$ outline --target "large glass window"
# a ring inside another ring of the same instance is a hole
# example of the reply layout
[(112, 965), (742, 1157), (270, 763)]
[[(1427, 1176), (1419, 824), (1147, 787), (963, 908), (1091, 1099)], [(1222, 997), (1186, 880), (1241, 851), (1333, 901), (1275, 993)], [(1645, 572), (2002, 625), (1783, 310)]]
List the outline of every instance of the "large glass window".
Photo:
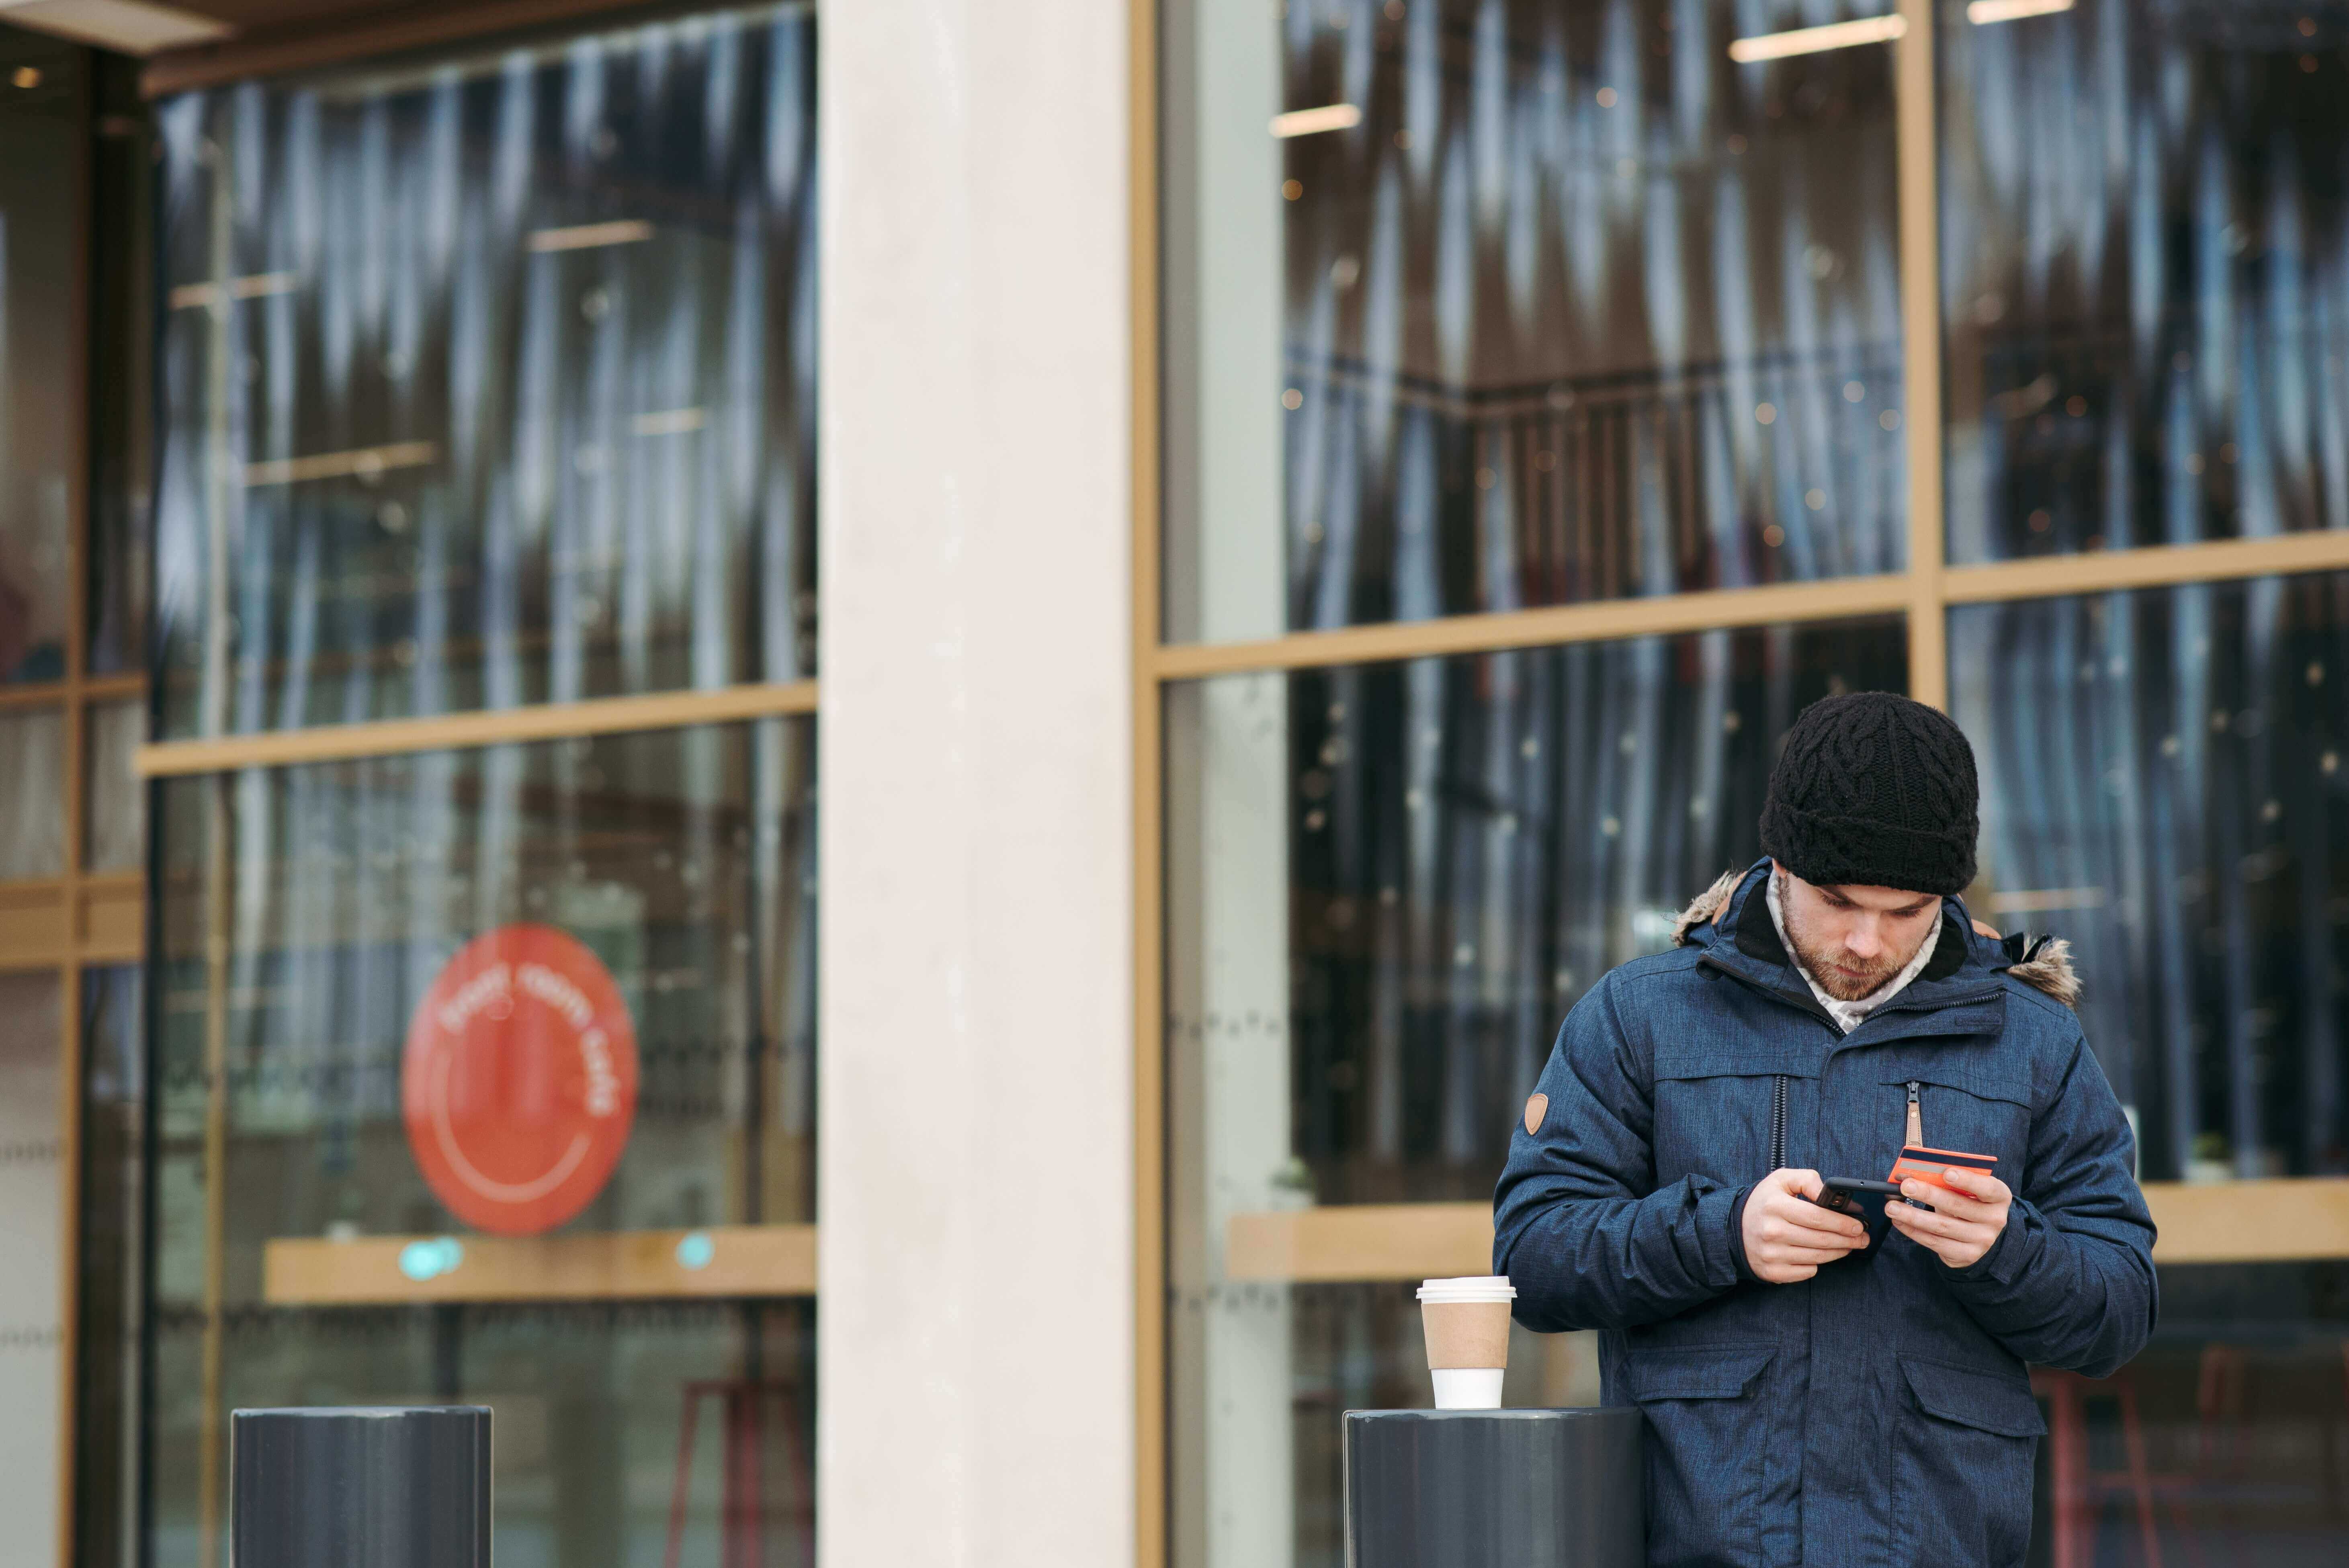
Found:
[[(81, 1376), (88, 1448), (128, 1427), (139, 1447), (90, 1455), (82, 1511), (90, 1550), (160, 1568), (216, 1568), (227, 1555), (227, 1412), (250, 1405), (480, 1401), (495, 1410), (498, 1558), (556, 1568), (813, 1561), (814, 1107), (814, 15), (796, 3), (648, 21), (429, 59), (190, 93), (158, 104), (158, 427), (151, 635), (137, 634), (138, 589), (93, 567), (90, 660), (154, 659), (152, 821), (126, 798), (82, 819), (94, 872), (151, 863), (144, 1059), (134, 1073), (109, 1047), (136, 993), (88, 977), (86, 1093), (92, 1149), (117, 1152), (83, 1219), (95, 1268)], [(94, 776), (116, 776), (145, 733), (128, 706), (92, 707), (82, 751)], [(351, 722), (484, 710), (512, 723), (353, 732)], [(140, 1303), (138, 1360), (92, 1315), (108, 1293)], [(142, 429), (119, 408), (108, 428), (134, 475)], [(719, 725), (682, 694), (732, 689)], [(128, 1522), (98, 1491), (135, 1481)], [(265, 748), (299, 729), (304, 761)]]
[[(2137, 1119), (2145, 1180), (2233, 1186), (2228, 1211), (2244, 1226), (2288, 1195), (2283, 1179), (2349, 1173), (2349, 712), (2340, 685), (2349, 668), (2349, 576), (2334, 573), (1964, 607), (1951, 617), (1951, 708), (1975, 743), (1985, 788), (1981, 903), (2005, 925), (2060, 933), (2072, 943), (2084, 983), (2077, 1010), (2106, 1073)], [(2349, 1429), (2349, 1268), (2337, 1260), (2265, 1264), (2169, 1262), (2158, 1247), (2164, 1304), (2153, 1345), (2109, 1387), (2047, 1377), (2055, 1447), (2089, 1453), (2085, 1398), (2122, 1396), (2123, 1437), (2137, 1443), (2168, 1502), (2162, 1530), (2187, 1552), (2235, 1553), (2266, 1564), (2339, 1561), (2340, 1439)], [(2244, 1460), (2261, 1452), (2255, 1485)]]
[(185, 95), (162, 106), (163, 406), (157, 593), (161, 735), (177, 738), (805, 676), (813, 653), (814, 51), (811, 12), (798, 5), (673, 21), (436, 67)]
[(58, 1407), (62, 1365), (58, 1312), (62, 1282), (58, 1240), (62, 1200), (57, 1069), (63, 994), (55, 973), (0, 973), (0, 1199), (12, 1253), (8, 1268), (0, 1271), (0, 1408), (12, 1413), (0, 1423), (0, 1507), (24, 1525), (25, 1538), (47, 1547), (56, 1515), (59, 1450), (50, 1413)]
[(2232, 0), (2223, 5), (2117, 0), (1981, 26), (1978, 6), (1941, 5), (1940, 102), (1950, 559), (1956, 562), (2349, 527), (2349, 213), (2338, 165), (2349, 131), (2349, 8), (2289, 0)]
[[(726, 1229), (813, 1220), (813, 723), (782, 721), (419, 755), (188, 779), (164, 788), (155, 1071), (157, 1253), (150, 1290), (157, 1356), (149, 1446), (158, 1563), (195, 1563), (199, 1525), (219, 1528), (222, 1469), (204, 1460), (232, 1407), (467, 1398), (499, 1410), (501, 1554), (566, 1567), (657, 1561), (675, 1522), (710, 1556), (723, 1527), (716, 1480), (749, 1429), (767, 1433), (774, 1509), (806, 1494), (812, 1415), (812, 1305), (790, 1301), (683, 1306), (352, 1305), (339, 1281), (367, 1237), (451, 1237), (455, 1252), (398, 1265), (412, 1280), (459, 1266), (481, 1222), (453, 1210), (416, 1141), (416, 1035), (444, 965), (483, 933), (556, 930), (587, 954), (559, 973), (590, 991), (600, 973), (632, 1021), (637, 1063), (633, 1124), (607, 1181), (552, 1238), (613, 1231), (699, 1233), (708, 1255), (676, 1254), (686, 1270), (712, 1265), (735, 1241)], [(701, 1451), (680, 1458), (680, 1430), (704, 1399)], [(693, 1490), (682, 1520), (670, 1513), (677, 1468)], [(523, 1178), (487, 1165), (476, 1191)], [(772, 1515), (775, 1550), (802, 1528)], [(748, 1399), (750, 1417), (722, 1418), (724, 1398)]]
[(100, 1568), (129, 1568), (141, 1561), (137, 1532), (140, 1455), (147, 1100), (143, 971), (134, 965), (95, 968), (84, 974), (81, 997), (83, 1103), (80, 1129), (77, 1364), (73, 1388), (75, 1505), (71, 1524), (76, 1561)]
[(2078, 1008), (2115, 1089), (2138, 1110), (2143, 1175), (2151, 1180), (2209, 1180), (2349, 1173), (2349, 575), (2323, 574), (1961, 608), (1951, 614), (1951, 709), (1975, 743), (1984, 781), (1982, 877), (1989, 908), (2010, 923), (2061, 932), (2072, 942), (2088, 982)]
[[(1668, 945), (1675, 913), (1725, 869), (1752, 861), (1764, 785), (1779, 738), (1802, 706), (1833, 692), (1905, 686), (1906, 632), (1898, 619), (1748, 630), (1218, 679), (1168, 690), (1168, 994), (1175, 1427), (1174, 1562), (1186, 1565), (1340, 1562), (1338, 1414), (1348, 1403), (1417, 1403), (1424, 1395), (1414, 1305), (1401, 1286), (1363, 1283), (1297, 1286), (1245, 1261), (1250, 1227), (1320, 1204), (1487, 1202), (1511, 1128), (1566, 1010), (1610, 965)], [(1596, 1398), (1595, 1364), (1586, 1346), (1521, 1344), (1522, 1394)]]
[[(1331, 0), (1261, 11), (1234, 0), (1183, 0), (1163, 23), (1164, 593), (1155, 675), (1163, 713), (1170, 1560), (1181, 1567), (1340, 1561), (1339, 1413), (1428, 1398), (1409, 1280), (1488, 1267), (1489, 1199), (1510, 1128), (1568, 1007), (1608, 967), (1666, 942), (1673, 912), (1723, 868), (1747, 861), (1774, 742), (1802, 703), (1842, 682), (1944, 703), (1974, 739), (1983, 771), (1979, 917), (2071, 941), (2087, 1039), (2137, 1124), (2168, 1306), (2155, 1344), (2118, 1378), (2033, 1377), (2048, 1414), (2032, 1562), (2088, 1563), (2114, 1548), (2309, 1564), (2340, 1558), (2349, 1333), (2349, 273), (2344, 6), (2115, 0)], [(1587, 1344), (1519, 1335), (1508, 1402), (1567, 1404), (1598, 1398)], [(1941, 498), (1945, 560), (1910, 560), (1910, 495)], [(1909, 431), (1903, 378), (1941, 389), (1942, 428)]]
[(1182, 329), (1168, 335), (1167, 636), (1203, 640), (1901, 569), (1907, 536), (1891, 54), (1879, 46), (1736, 65), (1726, 48), (1740, 35), (1889, 10), (1873, 0), (1801, 6), (1655, 0), (1571, 6), (1519, 0), (1349, 0), (1266, 8), (1237, 0), (1197, 0), (1168, 8), (1168, 303)]
[(80, 319), (59, 304), (78, 296), (80, 216), (75, 179), (86, 146), (86, 72), (79, 50), (12, 29), (0, 37), (0, 59), (10, 72), (0, 98), (0, 131), (8, 150), (0, 161), (0, 357), (6, 368), (0, 388), (0, 684), (61, 681), (67, 675), (68, 546), (79, 483), (80, 410), (58, 390), (78, 384)]

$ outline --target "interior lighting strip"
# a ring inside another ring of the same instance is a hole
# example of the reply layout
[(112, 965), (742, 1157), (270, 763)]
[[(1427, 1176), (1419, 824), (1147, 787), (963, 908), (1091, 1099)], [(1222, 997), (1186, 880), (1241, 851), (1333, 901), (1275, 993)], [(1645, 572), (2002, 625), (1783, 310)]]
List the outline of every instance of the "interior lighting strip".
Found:
[(1908, 23), (1899, 15), (1884, 15), (1741, 38), (1731, 43), (1728, 53), (1734, 62), (1744, 64), (1898, 40), (1907, 36)]
[(1973, 25), (1990, 25), (2041, 15), (2059, 14), (2072, 10), (2076, 0), (1971, 0), (1967, 8), (1967, 20)]
[(1270, 131), (1275, 138), (1287, 139), (1324, 132), (1350, 129), (1361, 123), (1362, 112), (1359, 107), (1350, 103), (1339, 103), (1321, 107), (1293, 110), (1275, 116), (1270, 122)]
[(528, 251), (543, 253), (642, 242), (653, 238), (653, 225), (642, 220), (626, 220), (534, 231), (527, 236)]

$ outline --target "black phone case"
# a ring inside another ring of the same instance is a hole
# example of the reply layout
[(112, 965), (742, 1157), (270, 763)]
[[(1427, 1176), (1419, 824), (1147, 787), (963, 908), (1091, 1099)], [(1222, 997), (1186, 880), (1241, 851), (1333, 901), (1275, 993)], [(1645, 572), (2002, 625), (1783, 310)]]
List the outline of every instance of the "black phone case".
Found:
[(1878, 1253), (1890, 1227), (1885, 1203), (1890, 1198), (1899, 1196), (1899, 1188), (1887, 1181), (1851, 1178), (1826, 1178), (1820, 1196), (1811, 1202), (1861, 1221), (1868, 1232), (1868, 1245), (1847, 1255), (1842, 1261), (1866, 1261)]

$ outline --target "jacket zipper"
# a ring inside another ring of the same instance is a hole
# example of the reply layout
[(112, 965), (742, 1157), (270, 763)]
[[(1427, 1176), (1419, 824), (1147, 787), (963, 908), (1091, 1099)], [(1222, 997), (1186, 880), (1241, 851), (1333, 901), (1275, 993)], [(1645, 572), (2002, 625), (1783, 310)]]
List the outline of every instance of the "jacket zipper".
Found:
[(1769, 1169), (1773, 1171), (1785, 1168), (1789, 1083), (1788, 1075), (1780, 1074), (1775, 1077), (1772, 1119)]
[(1912, 1147), (1924, 1147), (1921, 1127), (1920, 1080), (1910, 1080), (1906, 1085), (1907, 1099), (1905, 1143)]

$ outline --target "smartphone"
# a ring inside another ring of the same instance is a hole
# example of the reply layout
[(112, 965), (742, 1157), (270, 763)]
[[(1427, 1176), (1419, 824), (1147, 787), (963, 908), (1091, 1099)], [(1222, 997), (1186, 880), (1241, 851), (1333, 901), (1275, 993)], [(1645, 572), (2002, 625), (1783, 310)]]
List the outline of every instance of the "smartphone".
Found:
[(1847, 1259), (1872, 1257), (1878, 1251), (1890, 1226), (1885, 1205), (1889, 1198), (1899, 1197), (1900, 1189), (1892, 1182), (1854, 1178), (1831, 1177), (1824, 1179), (1821, 1193), (1812, 1202), (1862, 1222), (1868, 1232), (1867, 1244), (1847, 1255)]

